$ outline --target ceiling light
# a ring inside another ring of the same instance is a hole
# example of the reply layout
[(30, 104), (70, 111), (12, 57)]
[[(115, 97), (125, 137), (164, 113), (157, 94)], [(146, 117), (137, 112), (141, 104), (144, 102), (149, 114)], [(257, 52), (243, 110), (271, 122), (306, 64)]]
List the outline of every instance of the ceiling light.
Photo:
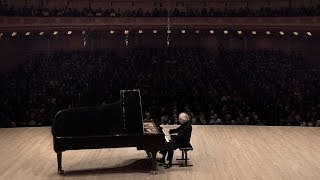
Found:
[(284, 35), (284, 32), (282, 31), (279, 32), (280, 35)]
[(139, 30), (139, 34), (142, 34), (143, 32), (143, 30)]
[(13, 32), (12, 34), (12, 38), (13, 37), (17, 35), (17, 32)]
[(240, 36), (242, 33), (242, 31), (237, 31), (237, 32)]
[(153, 30), (153, 33), (156, 34), (157, 32), (157, 30)]
[(67, 34), (70, 35), (72, 34), (72, 31), (68, 31)]
[(53, 35), (58, 35), (58, 31), (54, 31)]
[(44, 35), (44, 32), (40, 32), (39, 34), (40, 36)]
[(256, 31), (252, 31), (252, 34), (255, 35), (258, 33)]
[(210, 30), (210, 32), (209, 30), (210, 34), (214, 34), (214, 30)]
[(86, 34), (86, 31), (82, 31), (82, 35)]
[(181, 30), (181, 33), (184, 34), (187, 32), (185, 30)]
[(298, 32), (293, 32), (294, 35), (297, 36), (299, 35)]
[(116, 32), (114, 30), (110, 30), (110, 34), (114, 34)]
[(270, 31), (266, 31), (266, 34), (269, 35), (272, 33)]
[(194, 31), (197, 33), (195, 34), (199, 34), (200, 31), (198, 30)]
[(311, 32), (307, 32), (307, 34), (308, 36), (312, 36), (312, 33)]
[(129, 30), (125, 30), (124, 33), (124, 34), (128, 35), (129, 34)]
[(28, 36), (32, 33), (30, 32), (26, 32), (25, 35)]
[(171, 30), (167, 30), (167, 33), (170, 34), (171, 32)]

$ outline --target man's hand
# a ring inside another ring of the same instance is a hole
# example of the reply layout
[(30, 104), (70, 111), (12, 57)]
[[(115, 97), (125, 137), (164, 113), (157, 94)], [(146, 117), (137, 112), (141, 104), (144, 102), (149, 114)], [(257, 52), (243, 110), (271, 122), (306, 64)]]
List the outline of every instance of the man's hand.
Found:
[(163, 129), (163, 133), (166, 135), (169, 135), (169, 129)]
[(163, 129), (164, 134), (165, 133), (169, 133), (170, 130), (168, 129)]

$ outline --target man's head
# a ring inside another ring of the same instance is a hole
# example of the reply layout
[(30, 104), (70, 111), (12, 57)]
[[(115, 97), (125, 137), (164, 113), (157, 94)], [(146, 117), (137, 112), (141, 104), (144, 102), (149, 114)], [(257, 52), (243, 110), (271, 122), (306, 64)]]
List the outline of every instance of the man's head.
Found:
[(145, 117), (146, 119), (150, 119), (150, 113), (149, 112), (145, 112)]
[(189, 115), (186, 113), (183, 112), (179, 114), (179, 122), (180, 124), (184, 124), (186, 122), (190, 120)]
[(161, 124), (167, 124), (167, 117), (165, 116), (161, 116), (161, 117), (160, 121), (161, 119)]

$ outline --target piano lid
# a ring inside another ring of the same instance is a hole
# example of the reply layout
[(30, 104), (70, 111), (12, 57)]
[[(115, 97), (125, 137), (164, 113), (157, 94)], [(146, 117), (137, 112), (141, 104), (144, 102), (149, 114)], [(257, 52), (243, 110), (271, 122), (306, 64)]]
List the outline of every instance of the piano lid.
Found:
[(122, 90), (120, 91), (121, 105), (121, 111), (123, 126), (123, 130), (125, 134), (135, 134), (137, 133), (142, 134), (144, 133), (143, 122), (142, 110), (141, 99), (140, 90)]
[(120, 90), (120, 100), (116, 102), (103, 106), (80, 107), (76, 108), (72, 108), (63, 110), (57, 113), (53, 121), (52, 127), (52, 131), (53, 135), (58, 137), (73, 136), (82, 136), (105, 135), (109, 135), (114, 136), (130, 134), (144, 134), (142, 112), (140, 90)]

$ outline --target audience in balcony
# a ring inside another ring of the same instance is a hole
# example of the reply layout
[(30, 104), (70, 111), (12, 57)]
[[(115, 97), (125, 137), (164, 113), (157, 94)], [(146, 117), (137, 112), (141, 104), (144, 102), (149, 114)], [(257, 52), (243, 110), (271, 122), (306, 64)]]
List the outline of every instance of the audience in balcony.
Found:
[[(168, 17), (168, 10), (165, 8), (155, 8), (151, 11), (145, 10), (139, 8), (136, 10), (110, 9), (101, 8), (95, 9), (89, 7), (81, 10), (67, 7), (65, 8), (56, 8), (52, 9), (44, 8), (41, 9), (33, 7), (15, 8), (14, 6), (8, 7), (8, 5), (0, 4), (0, 16), (24, 16), (47, 17), (51, 16), (56, 17)], [(217, 8), (204, 8), (201, 10), (189, 8), (186, 10), (179, 10), (176, 8), (169, 10), (169, 17), (273, 17), (308, 16), (320, 16), (320, 5), (316, 6), (305, 6), (297, 8), (286, 7), (278, 8), (267, 7), (263, 7), (259, 9), (251, 9), (247, 7), (242, 7), (238, 9), (233, 9), (227, 8), (223, 9)]]

